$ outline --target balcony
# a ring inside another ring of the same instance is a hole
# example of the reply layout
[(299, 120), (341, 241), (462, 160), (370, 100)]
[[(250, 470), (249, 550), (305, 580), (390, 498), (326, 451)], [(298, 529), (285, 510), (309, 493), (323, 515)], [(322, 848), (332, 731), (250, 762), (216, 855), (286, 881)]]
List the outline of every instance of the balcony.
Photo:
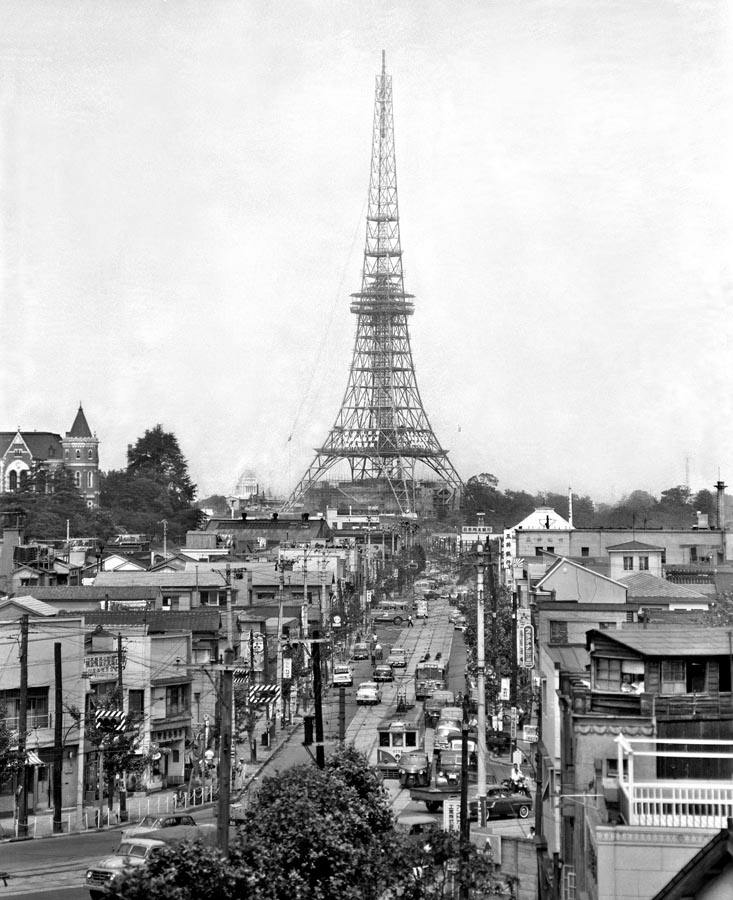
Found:
[[(630, 826), (687, 828), (720, 830), (727, 827), (727, 819), (733, 816), (733, 782), (708, 779), (659, 779), (648, 776), (656, 771), (658, 760), (694, 760), (699, 763), (703, 759), (733, 761), (733, 742), (696, 739), (681, 739), (627, 738), (622, 734), (617, 738), (619, 757), (619, 772), (625, 773), (619, 780), (619, 806), (624, 823)], [(702, 749), (693, 751), (681, 749), (691, 744)]]

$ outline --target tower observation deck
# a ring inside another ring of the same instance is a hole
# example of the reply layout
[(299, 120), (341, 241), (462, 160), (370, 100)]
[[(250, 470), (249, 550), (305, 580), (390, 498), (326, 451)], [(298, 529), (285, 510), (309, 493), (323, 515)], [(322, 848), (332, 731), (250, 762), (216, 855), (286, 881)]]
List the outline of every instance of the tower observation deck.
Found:
[(387, 74), (384, 51), (381, 72), (376, 79), (370, 180), (361, 289), (351, 295), (351, 312), (357, 316), (356, 337), (346, 390), (334, 424), (307, 471), (282, 508), (288, 510), (301, 503), (318, 482), (339, 463), (346, 462), (354, 488), (360, 485), (380, 490), (385, 500), (400, 513), (415, 511), (420, 468), (426, 473), (423, 480), (435, 483), (436, 504), (453, 507), (459, 503), (463, 483), (435, 435), (427, 417), (416, 382), (407, 320), (414, 312), (414, 296), (405, 291), (399, 223), (391, 77)]

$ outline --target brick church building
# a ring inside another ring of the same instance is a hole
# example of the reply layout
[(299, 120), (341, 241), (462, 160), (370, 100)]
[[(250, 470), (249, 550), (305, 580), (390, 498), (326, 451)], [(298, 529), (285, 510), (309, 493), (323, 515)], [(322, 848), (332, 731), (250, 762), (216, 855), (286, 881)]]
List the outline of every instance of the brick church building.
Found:
[(100, 478), (98, 448), (99, 440), (92, 434), (81, 404), (71, 427), (64, 437), (56, 433), (41, 431), (30, 431), (0, 432), (0, 493), (13, 493), (31, 482), (37, 490), (44, 490), (46, 475), (61, 468), (72, 473), (76, 485), (88, 506), (95, 508), (99, 507), (100, 487)]

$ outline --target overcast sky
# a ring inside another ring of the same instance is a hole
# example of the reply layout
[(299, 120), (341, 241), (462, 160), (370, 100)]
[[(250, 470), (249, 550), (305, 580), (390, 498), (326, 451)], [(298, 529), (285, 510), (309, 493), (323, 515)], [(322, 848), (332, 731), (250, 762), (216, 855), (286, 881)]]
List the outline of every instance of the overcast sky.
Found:
[(694, 490), (733, 478), (732, 351), (733, 136), (731, 4), (709, 0), (432, 0), (300, 2), (117, 0), (0, 0), (0, 328), (0, 429), (67, 431), (80, 401), (99, 439), (102, 469), (122, 468), (127, 446), (158, 422), (176, 435), (201, 495), (231, 492), (242, 469), (253, 469), (263, 487), (284, 493), (295, 485), (333, 424), (346, 384), (356, 322), (348, 295), (360, 288), (375, 81), (384, 48), (392, 77), (402, 243), (407, 290), (417, 296), (410, 327), (418, 384), (432, 427), (462, 477), (490, 471), (503, 489), (573, 491), (607, 501), (639, 488), (656, 492), (689, 479)]

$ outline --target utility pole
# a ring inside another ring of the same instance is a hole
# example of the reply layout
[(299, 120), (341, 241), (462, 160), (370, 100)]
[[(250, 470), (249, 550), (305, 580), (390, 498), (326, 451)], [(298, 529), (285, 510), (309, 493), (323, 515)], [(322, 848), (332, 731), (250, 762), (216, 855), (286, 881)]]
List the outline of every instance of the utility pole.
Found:
[(313, 635), (314, 639), (312, 656), (315, 715), (316, 765), (322, 770), (325, 766), (325, 759), (323, 727), (321, 670), (319, 631), (315, 631)]
[(63, 748), (62, 744), (63, 736), (62, 663), (61, 652), (62, 646), (60, 642), (54, 642), (54, 749), (53, 772), (53, 834), (62, 833), (62, 773), (63, 765), (62, 760)]
[[(124, 713), (123, 661), (122, 636), (118, 631), (117, 642), (117, 674), (118, 704), (120, 711)], [(122, 771), (120, 779), (119, 794), (119, 809), (120, 821), (124, 822), (128, 821), (128, 815), (126, 807), (126, 772)]]
[(219, 785), (217, 831), (217, 845), (223, 858), (227, 858), (229, 851), (229, 826), (231, 783), (231, 729), (233, 698), (233, 649), (229, 645), (225, 650), (225, 664), (221, 672), (220, 690), (219, 753)]
[(468, 696), (464, 694), (463, 705), (463, 717), (461, 733), (461, 776), (460, 809), (459, 854), (459, 894), (460, 900), (469, 900), (470, 894), (468, 863), (468, 857), (470, 841), (470, 827), (468, 803), (468, 760), (469, 700)]
[(226, 601), (226, 616), (227, 638), (227, 647), (232, 649), (234, 645), (233, 638), (233, 622), (232, 601), (231, 578), (231, 567), (228, 562), (225, 567)]
[(28, 833), (27, 775), (26, 749), (27, 719), (28, 673), (28, 641), (29, 615), (24, 613), (21, 617), (21, 634), (19, 658), (20, 666), (20, 686), (18, 728), (18, 753), (20, 766), (19, 777), (20, 783), (18, 793), (18, 837), (26, 837)]
[(477, 681), (478, 703), (477, 715), (478, 773), (477, 783), (479, 811), (479, 821), (481, 828), (486, 827), (486, 813), (487, 791), (486, 768), (487, 755), (486, 736), (485, 662), (485, 634), (484, 571), (485, 567), (484, 556), (484, 546), (480, 541), (477, 546), (477, 651), (476, 655), (477, 663)]
[(517, 642), (517, 617), (518, 599), (516, 590), (512, 590), (512, 597), (511, 653), (511, 666), (512, 664), (510, 691), (511, 721), (511, 748), (510, 755), (513, 761), (515, 751), (517, 746), (517, 683), (518, 675)]

